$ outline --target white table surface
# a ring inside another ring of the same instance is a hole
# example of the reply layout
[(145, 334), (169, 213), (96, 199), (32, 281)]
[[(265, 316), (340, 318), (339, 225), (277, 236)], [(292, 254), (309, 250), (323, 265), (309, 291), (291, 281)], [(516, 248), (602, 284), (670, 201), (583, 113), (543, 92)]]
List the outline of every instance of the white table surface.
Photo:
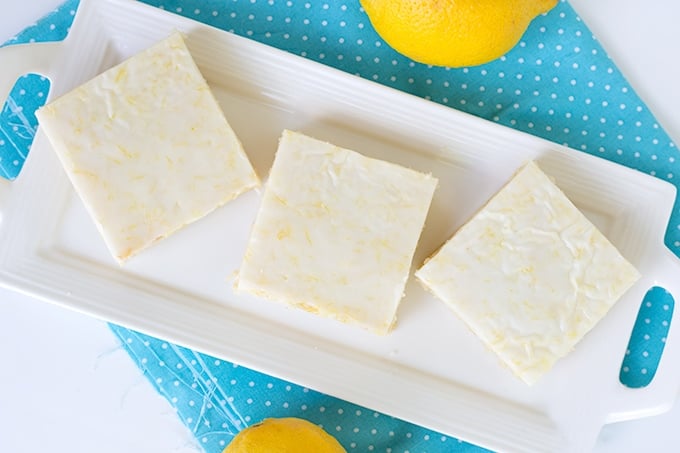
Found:
[[(152, 387), (121, 348), (104, 322), (0, 288), (0, 452), (16, 453), (45, 451), (78, 453), (139, 452), (161, 452), (184, 453), (201, 451), (191, 434), (181, 423), (171, 407)], [(651, 2), (640, 0), (571, 0), (572, 4), (676, 143), (680, 143), (680, 117), (673, 113), (680, 103), (680, 55), (676, 47), (680, 40), (680, 3), (675, 0), (658, 0)], [(652, 452), (680, 451), (680, 403), (669, 412), (645, 419), (606, 426), (601, 433), (595, 452)], [(4, 41), (58, 5), (63, 0), (0, 0), (0, 43)]]

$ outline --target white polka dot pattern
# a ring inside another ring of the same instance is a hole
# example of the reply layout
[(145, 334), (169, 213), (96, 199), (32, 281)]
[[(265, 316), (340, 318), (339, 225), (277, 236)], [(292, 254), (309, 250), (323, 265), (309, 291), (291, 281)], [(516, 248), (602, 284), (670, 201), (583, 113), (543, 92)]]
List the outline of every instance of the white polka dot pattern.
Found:
[(620, 381), (630, 388), (639, 388), (648, 385), (652, 380), (656, 372), (665, 344), (674, 310), (674, 300), (670, 293), (659, 287), (653, 287), (646, 295), (641, 305), (625, 355), (620, 372)]

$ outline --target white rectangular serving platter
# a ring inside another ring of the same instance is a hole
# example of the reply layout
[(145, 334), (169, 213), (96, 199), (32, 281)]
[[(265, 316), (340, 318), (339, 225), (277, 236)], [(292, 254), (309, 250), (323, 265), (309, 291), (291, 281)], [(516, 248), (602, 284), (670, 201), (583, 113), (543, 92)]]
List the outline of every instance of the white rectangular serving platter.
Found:
[(52, 99), (177, 30), (186, 33), (188, 46), (258, 171), (266, 179), (282, 129), (292, 129), (366, 154), (434, 174), (440, 181), (414, 261), (415, 267), (458, 228), (528, 159), (534, 159), (640, 271), (643, 278), (624, 296), (597, 327), (537, 385), (528, 387), (510, 373), (443, 304), (430, 297), (411, 277), (398, 316), (396, 329), (385, 337), (262, 300), (233, 294), (232, 285), (261, 196), (254, 190), (151, 248), (121, 267), (111, 257), (43, 135), (39, 132), (21, 176), (13, 183), (0, 185), (0, 285), (247, 366), (491, 449), (503, 451), (581, 451), (591, 448), (603, 424), (662, 412), (672, 406), (680, 386), (680, 337), (672, 325), (663, 359), (651, 386), (636, 391), (619, 384), (618, 372), (640, 302), (648, 288), (658, 284), (680, 296), (680, 263), (662, 243), (676, 192), (668, 183), (617, 165), (388, 88), (272, 48), (130, 0), (83, 0), (68, 38), (62, 43), (36, 44), (0, 49), (0, 95), (4, 95), (19, 74), (37, 70), (52, 79)]

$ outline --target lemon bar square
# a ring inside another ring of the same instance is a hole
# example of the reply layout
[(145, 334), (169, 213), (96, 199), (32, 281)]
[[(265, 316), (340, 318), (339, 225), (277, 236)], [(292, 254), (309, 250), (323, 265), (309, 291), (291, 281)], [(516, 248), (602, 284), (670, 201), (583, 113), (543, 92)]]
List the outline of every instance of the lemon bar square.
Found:
[(392, 163), (367, 157), (352, 151), (286, 129), (282, 134), (237, 280), (236, 289), (345, 322), (359, 325), (378, 334), (386, 334), (394, 324), (398, 306), (403, 296), (413, 257), (437, 183), (437, 178)]
[(39, 123), (60, 160), (75, 190), (79, 195), (112, 254), (120, 263), (155, 242), (207, 214), (247, 190), (259, 186), (259, 181), (240, 143), (189, 52), (180, 33), (175, 33), (46, 105), (36, 113)]
[(552, 368), (556, 361), (569, 353), (574, 347), (606, 314), (615, 303), (640, 277), (637, 271), (534, 162), (529, 162), (475, 215), (448, 240), (414, 275), (423, 285), (452, 309), (487, 346), (523, 381), (531, 385)]

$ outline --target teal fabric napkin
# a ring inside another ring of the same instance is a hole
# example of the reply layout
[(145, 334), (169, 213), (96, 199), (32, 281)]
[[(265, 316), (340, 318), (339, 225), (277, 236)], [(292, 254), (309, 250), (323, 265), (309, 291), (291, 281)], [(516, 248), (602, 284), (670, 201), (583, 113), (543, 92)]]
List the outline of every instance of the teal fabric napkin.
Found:
[[(450, 69), (417, 64), (391, 50), (374, 31), (357, 0), (326, 1), (296, 0), (143, 0), (150, 5), (168, 10), (450, 107), (643, 171), (677, 185), (680, 178), (680, 152), (566, 0), (534, 21), (518, 46), (499, 60), (477, 67)], [(237, 431), (266, 417), (299, 416), (324, 426), (350, 451), (423, 452), (484, 451), (483, 449), (432, 431), (234, 364), (111, 324), (122, 345), (159, 392), (167, 399), (207, 453), (220, 452)], [(643, 302), (621, 369), (621, 381), (632, 388), (647, 385), (653, 377), (661, 355), (674, 306), (673, 297), (661, 288), (652, 288)], [(12, 180), (18, 175), (37, 128), (33, 111), (43, 103), (50, 83), (36, 74), (20, 79), (0, 114), (0, 175)], [(63, 6), (7, 43), (13, 43), (62, 39), (66, 35), (79, 1), (68, 0)], [(680, 256), (680, 209), (677, 200), (664, 242), (676, 255)]]

